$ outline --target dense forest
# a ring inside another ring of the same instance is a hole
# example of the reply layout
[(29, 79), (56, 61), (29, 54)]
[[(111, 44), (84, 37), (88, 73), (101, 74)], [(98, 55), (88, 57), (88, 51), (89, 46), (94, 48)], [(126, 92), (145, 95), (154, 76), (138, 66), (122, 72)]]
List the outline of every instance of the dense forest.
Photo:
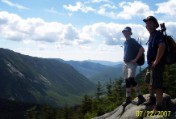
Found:
[(106, 86), (99, 83), (97, 85), (97, 90), (95, 94), (90, 96), (86, 95), (83, 97), (81, 105), (78, 105), (73, 107), (69, 107), (67, 104), (63, 107), (58, 107), (58, 108), (47, 105), (43, 105), (33, 104), (23, 103), (12, 101), (1, 100), (0, 103), (0, 115), (2, 118), (9, 119), (36, 119), (88, 119), (95, 116), (100, 115), (101, 115), (112, 110), (122, 103), (124, 99), (124, 90), (121, 86), (122, 82), (122, 80), (117, 80), (114, 82), (107, 83)]
[[(64, 107), (58, 107), (58, 108), (47, 105), (28, 104), (18, 103), (20, 102), (4, 101), (2, 100), (0, 104), (0, 116), (5, 119), (17, 119), (70, 119), (89, 119), (93, 117), (98, 116), (111, 111), (113, 110), (120, 105), (124, 101), (125, 97), (125, 87), (122, 79), (117, 79), (114, 81), (109, 80), (109, 83), (105, 84), (98, 83), (97, 86), (96, 93), (93, 95), (84, 95), (83, 100), (82, 98), (82, 103), (73, 107), (69, 107), (66, 103)], [(169, 94), (172, 98), (176, 98), (176, 65), (169, 65), (171, 66), (166, 66), (166, 69), (164, 75), (164, 92)], [(143, 94), (144, 94), (148, 93), (147, 89), (147, 85), (144, 82), (144, 78), (146, 70), (145, 68), (138, 76), (137, 74), (136, 80), (138, 80), (141, 86), (141, 87)], [(133, 99), (135, 96), (135, 94), (133, 94)]]

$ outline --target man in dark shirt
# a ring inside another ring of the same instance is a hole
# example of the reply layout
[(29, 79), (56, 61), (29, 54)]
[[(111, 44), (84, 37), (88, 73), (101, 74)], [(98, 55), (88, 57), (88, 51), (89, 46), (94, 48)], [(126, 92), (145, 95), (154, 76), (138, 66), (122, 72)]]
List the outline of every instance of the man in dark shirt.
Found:
[(138, 95), (138, 100), (137, 105), (139, 105), (145, 102), (145, 98), (141, 95), (141, 92), (139, 86), (135, 80), (135, 74), (137, 66), (137, 63), (136, 63), (140, 56), (144, 53), (144, 49), (135, 39), (131, 38), (132, 32), (130, 27), (125, 27), (122, 32), (126, 40), (124, 43), (124, 67), (123, 69), (124, 77), (126, 84), (126, 100), (123, 105), (124, 106), (129, 105), (127, 104), (131, 103), (131, 88), (132, 86), (135, 89), (137, 97)]
[[(161, 32), (160, 32), (156, 30), (159, 26), (158, 22), (156, 18), (152, 16), (148, 16), (147, 18), (143, 20), (146, 24), (146, 29), (149, 31), (150, 35), (148, 44), (147, 59), (149, 67), (149, 68), (151, 71), (151, 79), (149, 85), (149, 90), (150, 96), (149, 100), (144, 103), (146, 105), (154, 105), (153, 111), (162, 110), (162, 104), (163, 94), (162, 85), (163, 81), (164, 63), (164, 59), (165, 45), (164, 38)], [(156, 99), (154, 95), (154, 94), (156, 91)]]

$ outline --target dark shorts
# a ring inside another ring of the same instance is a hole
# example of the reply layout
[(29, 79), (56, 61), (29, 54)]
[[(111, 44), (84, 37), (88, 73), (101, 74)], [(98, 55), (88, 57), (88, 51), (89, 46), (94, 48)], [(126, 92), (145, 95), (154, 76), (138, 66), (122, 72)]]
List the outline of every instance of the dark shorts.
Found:
[(162, 89), (163, 87), (163, 78), (164, 68), (164, 64), (160, 64), (156, 65), (156, 67), (152, 69), (151, 70), (151, 76), (150, 85), (151, 85), (153, 89)]

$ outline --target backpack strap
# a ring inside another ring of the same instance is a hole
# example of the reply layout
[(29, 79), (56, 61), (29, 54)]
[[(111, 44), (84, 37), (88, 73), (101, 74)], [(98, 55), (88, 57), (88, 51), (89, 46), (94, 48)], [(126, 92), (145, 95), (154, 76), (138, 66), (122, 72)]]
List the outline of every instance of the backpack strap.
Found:
[(149, 42), (151, 39), (152, 45), (153, 48), (154, 44), (154, 40), (156, 37), (158, 33), (158, 30), (154, 35), (154, 37), (148, 39), (148, 42), (147, 40), (146, 44), (147, 46)]

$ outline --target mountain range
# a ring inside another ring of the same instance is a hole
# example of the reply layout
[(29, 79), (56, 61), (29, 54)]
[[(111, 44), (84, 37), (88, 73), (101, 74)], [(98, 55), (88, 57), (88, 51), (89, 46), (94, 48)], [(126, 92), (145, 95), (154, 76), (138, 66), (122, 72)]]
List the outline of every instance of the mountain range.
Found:
[(80, 102), (82, 95), (96, 91), (95, 90), (95, 84), (93, 83), (81, 74), (70, 65), (67, 64), (54, 59), (40, 58), (23, 55), (7, 49), (0, 48), (0, 88), (1, 86), (0, 94), (1, 92), (0, 99), (6, 99), (25, 102), (39, 103), (49, 104), (55, 106), (62, 106), (65, 104), (71, 105)]
[[(114, 80), (119, 79), (123, 76), (123, 62), (115, 62), (105, 61), (91, 60), (79, 61), (75, 61), (69, 60), (71, 61), (66, 61), (59, 59), (59, 60), (64, 62), (65, 63), (70, 64), (72, 66), (80, 73), (96, 84), (99, 82), (105, 84), (109, 82)], [(147, 64), (146, 62), (143, 66), (139, 67), (137, 67), (136, 74), (141, 73), (139, 72), (145, 68), (146, 68)]]
[(107, 83), (110, 79), (112, 80), (119, 79), (117, 78), (121, 77), (122, 71), (122, 66), (123, 68), (122, 62), (113, 62), (93, 60), (77, 61), (69, 60), (71, 61), (66, 61), (59, 59), (59, 60), (64, 62), (72, 66), (80, 73), (96, 84), (99, 82), (102, 83)]
[(0, 94), (1, 92), (0, 98), (5, 99), (25, 102), (40, 103), (48, 104), (56, 106), (62, 106), (66, 104), (70, 105), (74, 105), (80, 103), (83, 95), (88, 94), (94, 93), (96, 89), (97, 82), (106, 83), (111, 80), (118, 79), (122, 76), (122, 69), (123, 65), (122, 62), (118, 62), (96, 61), (92, 60), (80, 61), (65, 61), (61, 59), (42, 58), (34, 57), (29, 56), (18, 53), (11, 50), (0, 48), (0, 88), (1, 86)]

